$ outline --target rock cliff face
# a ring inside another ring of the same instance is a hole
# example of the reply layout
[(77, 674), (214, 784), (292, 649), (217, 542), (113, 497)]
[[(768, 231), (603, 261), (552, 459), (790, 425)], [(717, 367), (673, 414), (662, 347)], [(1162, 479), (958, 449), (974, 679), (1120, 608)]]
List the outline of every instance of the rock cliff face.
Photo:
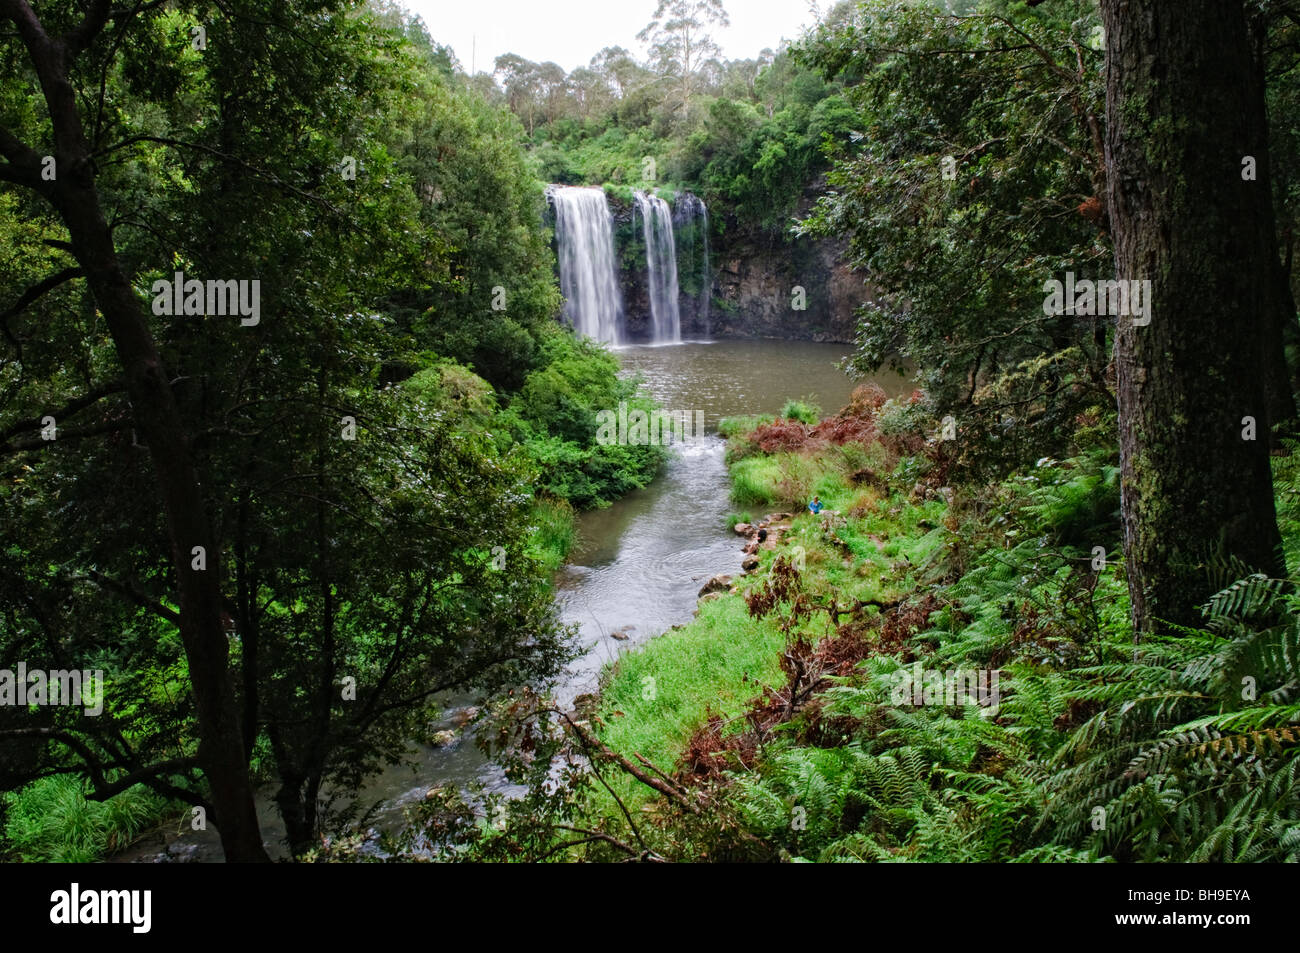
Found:
[[(757, 337), (851, 343), (855, 335), (855, 310), (870, 299), (872, 291), (862, 276), (844, 264), (846, 245), (838, 241), (788, 240), (784, 242), (773, 236), (740, 234), (718, 238), (714, 252), (714, 304), (711, 310), (712, 334), (722, 337)], [(803, 311), (796, 309), (798, 288), (802, 288)]]

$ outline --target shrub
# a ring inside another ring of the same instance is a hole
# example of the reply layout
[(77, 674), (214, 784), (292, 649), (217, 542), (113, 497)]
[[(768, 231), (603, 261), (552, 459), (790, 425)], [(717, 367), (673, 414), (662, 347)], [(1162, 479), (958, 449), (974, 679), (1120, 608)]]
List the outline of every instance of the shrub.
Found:
[(530, 539), (535, 554), (548, 569), (555, 572), (563, 565), (575, 541), (576, 531), (573, 508), (566, 500), (549, 497), (535, 499), (532, 511), (533, 531)]
[(778, 416), (786, 420), (796, 421), (811, 426), (816, 425), (820, 413), (819, 408), (808, 402), (792, 399), (785, 402)]
[(809, 448), (812, 439), (807, 425), (796, 421), (783, 419), (770, 424), (763, 425), (755, 429), (747, 438), (751, 446), (764, 453), (790, 452)]

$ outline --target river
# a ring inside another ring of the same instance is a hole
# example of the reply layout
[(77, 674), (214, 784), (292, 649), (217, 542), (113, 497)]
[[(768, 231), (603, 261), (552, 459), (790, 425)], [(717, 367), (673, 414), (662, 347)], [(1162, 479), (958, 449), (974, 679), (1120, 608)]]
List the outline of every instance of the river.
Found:
[[(714, 574), (740, 571), (741, 542), (724, 521), (731, 510), (723, 440), (716, 436), (717, 423), (726, 416), (779, 412), (786, 399), (807, 399), (829, 414), (846, 404), (855, 385), (835, 366), (851, 351), (847, 346), (785, 341), (734, 340), (662, 346), (634, 346), (615, 349), (627, 375), (641, 375), (648, 392), (669, 411), (703, 412), (707, 436), (701, 441), (673, 447), (663, 472), (653, 484), (604, 508), (579, 515), (578, 540), (567, 567), (558, 574), (556, 599), (563, 621), (577, 625), (583, 653), (556, 687), (557, 700), (566, 708), (577, 694), (594, 690), (601, 668), (625, 652), (692, 618), (700, 585)], [(506, 787), (505, 779), (466, 736), (448, 747), (414, 746), (414, 766), (391, 767), (373, 778), (361, 793), (362, 803), (379, 805), (372, 825), (391, 828), (401, 822), (404, 808), (436, 784), (464, 785), (476, 779), (497, 790)], [(267, 790), (258, 799), (259, 818), (273, 856), (283, 856), (283, 827)], [(183, 850), (189, 860), (221, 860), (216, 832), (187, 833)], [(904, 377), (886, 372), (873, 378), (892, 396), (908, 390)], [(473, 697), (447, 698), (447, 728)]]

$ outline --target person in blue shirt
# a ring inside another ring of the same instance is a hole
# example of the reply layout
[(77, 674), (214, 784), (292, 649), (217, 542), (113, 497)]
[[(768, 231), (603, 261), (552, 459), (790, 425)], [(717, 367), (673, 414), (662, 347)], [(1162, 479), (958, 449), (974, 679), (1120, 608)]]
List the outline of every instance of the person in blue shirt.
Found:
[(823, 507), (818, 495), (814, 495), (812, 502), (807, 506), (810, 512), (815, 515), (819, 514)]

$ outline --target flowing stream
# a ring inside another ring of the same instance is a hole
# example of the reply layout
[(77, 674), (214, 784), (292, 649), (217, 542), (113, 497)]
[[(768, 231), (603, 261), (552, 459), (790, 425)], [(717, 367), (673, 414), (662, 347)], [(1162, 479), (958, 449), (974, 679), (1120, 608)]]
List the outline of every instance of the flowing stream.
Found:
[[(778, 412), (788, 398), (808, 398), (829, 414), (846, 404), (855, 385), (834, 365), (850, 351), (846, 346), (759, 340), (656, 346), (634, 346), (616, 349), (627, 374), (641, 374), (649, 392), (669, 411), (703, 411), (708, 435), (702, 442), (673, 447), (664, 470), (651, 486), (632, 493), (608, 507), (579, 516), (579, 539), (568, 566), (558, 574), (556, 598), (563, 620), (577, 625), (584, 652), (555, 689), (560, 703), (567, 708), (577, 694), (594, 690), (601, 668), (627, 649), (635, 647), (692, 618), (700, 588), (713, 574), (739, 572), (742, 541), (726, 527), (725, 517), (732, 509), (722, 440), (715, 435), (718, 421), (725, 416)], [(415, 766), (391, 767), (369, 781), (360, 793), (363, 804), (382, 804), (371, 824), (390, 829), (400, 824), (405, 806), (419, 799), (434, 785), (482, 781), (495, 790), (507, 787), (498, 770), (483, 757), (469, 736), (447, 747), (414, 744)], [(259, 797), (259, 818), (273, 856), (281, 856), (283, 827), (267, 789)], [(221, 860), (215, 831), (193, 834), (185, 831), (185, 849), (191, 859)], [(448, 728), (475, 698), (465, 696), (446, 699)], [(902, 377), (885, 373), (874, 378), (892, 396), (908, 390)], [(615, 631), (628, 636), (626, 642), (613, 637)]]

